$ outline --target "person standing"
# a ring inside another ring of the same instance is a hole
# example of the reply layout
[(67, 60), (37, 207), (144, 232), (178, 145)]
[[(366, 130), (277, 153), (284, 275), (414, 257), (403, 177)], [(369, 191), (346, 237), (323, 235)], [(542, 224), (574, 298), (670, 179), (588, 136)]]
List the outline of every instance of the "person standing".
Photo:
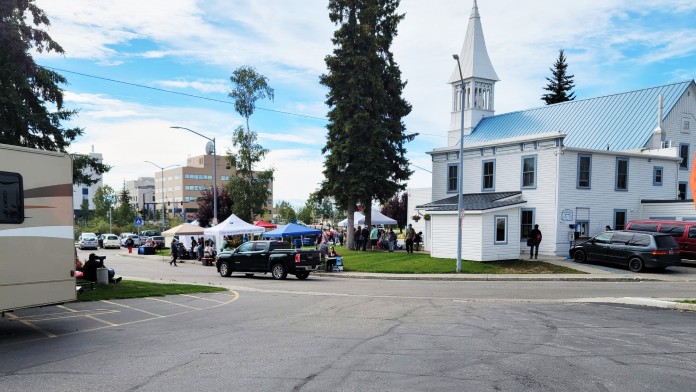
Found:
[(170, 253), (171, 257), (170, 265), (177, 266), (176, 262), (178, 257), (178, 244), (176, 239), (173, 239), (171, 245)]
[(419, 251), (420, 249), (420, 245), (422, 241), (422, 232), (417, 232), (414, 238), (415, 251)]
[(405, 241), (406, 249), (407, 253), (413, 253), (413, 246), (415, 234), (415, 230), (412, 228), (412, 224), (408, 224), (408, 228), (406, 229), (405, 236)]
[(530, 259), (538, 259), (538, 251), (539, 245), (542, 239), (542, 234), (539, 229), (539, 225), (535, 223), (534, 229), (530, 231), (529, 235), (530, 243)]
[(128, 236), (127, 241), (126, 239), (126, 244), (129, 253), (132, 253), (132, 250), (134, 245), (134, 241), (131, 236)]
[(194, 255), (196, 252), (197, 247), (197, 243), (196, 239), (192, 236), (190, 237), (191, 243), (191, 255)]
[(366, 251), (367, 243), (370, 235), (370, 231), (367, 226), (365, 226), (363, 227), (361, 232), (363, 240), (362, 247), (362, 251)]
[(396, 241), (396, 235), (393, 230), (393, 228), (390, 228), (389, 231), (388, 236), (389, 248), (389, 252), (393, 252), (395, 247)]
[(379, 237), (379, 231), (375, 225), (372, 225), (372, 229), (369, 234), (370, 238), (370, 243), (371, 251), (374, 251)]

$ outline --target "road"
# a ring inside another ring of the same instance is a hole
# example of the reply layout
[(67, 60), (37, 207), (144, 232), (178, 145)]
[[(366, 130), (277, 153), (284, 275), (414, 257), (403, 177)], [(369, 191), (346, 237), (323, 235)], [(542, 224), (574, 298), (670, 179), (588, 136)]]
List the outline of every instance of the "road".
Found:
[(174, 268), (166, 262), (124, 257), (101, 251), (108, 256), (106, 263), (125, 276), (171, 281), (218, 284), (231, 288), (229, 293), (75, 304), (17, 312), (13, 317), (0, 320), (0, 390), (205, 391), (577, 391), (687, 391), (696, 386), (696, 313), (621, 304), (591, 303), (586, 300), (613, 297), (696, 297), (693, 282), (456, 282), (342, 279), (312, 276), (304, 282), (291, 278), (279, 282), (266, 277), (219, 277), (211, 267), (187, 264)]

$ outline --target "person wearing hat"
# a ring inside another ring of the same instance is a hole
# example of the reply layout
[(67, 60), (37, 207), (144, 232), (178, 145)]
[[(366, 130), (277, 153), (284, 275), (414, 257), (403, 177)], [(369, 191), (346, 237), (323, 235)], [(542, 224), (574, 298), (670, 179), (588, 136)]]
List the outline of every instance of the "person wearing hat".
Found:
[(413, 246), (415, 234), (415, 230), (413, 229), (412, 224), (408, 224), (408, 227), (405, 232), (405, 241), (406, 249), (407, 253), (413, 253)]
[(170, 249), (170, 253), (171, 257), (170, 265), (177, 266), (176, 262), (178, 257), (178, 243), (176, 239), (173, 239), (171, 243)]
[[(94, 282), (98, 281), (97, 280), (97, 268), (106, 268), (103, 263), (105, 256), (98, 256), (93, 253), (91, 253), (86, 261), (82, 267), (83, 279)], [(122, 277), (115, 277), (115, 270), (112, 268), (108, 268), (108, 275), (110, 283), (119, 283), (122, 279)]]

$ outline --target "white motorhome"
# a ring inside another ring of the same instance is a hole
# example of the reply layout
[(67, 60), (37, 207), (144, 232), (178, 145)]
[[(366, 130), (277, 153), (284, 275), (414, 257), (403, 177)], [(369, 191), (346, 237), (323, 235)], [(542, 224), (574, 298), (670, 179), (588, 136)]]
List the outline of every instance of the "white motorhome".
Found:
[(76, 282), (74, 276), (75, 249), (74, 245), (72, 189), (72, 161), (68, 154), (52, 152), (0, 144), (0, 312), (23, 308), (68, 302), (76, 300)]

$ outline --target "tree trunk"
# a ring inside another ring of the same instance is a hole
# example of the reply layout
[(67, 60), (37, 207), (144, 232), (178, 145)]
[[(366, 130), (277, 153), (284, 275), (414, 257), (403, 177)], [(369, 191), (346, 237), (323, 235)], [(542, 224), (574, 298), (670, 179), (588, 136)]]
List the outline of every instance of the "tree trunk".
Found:
[(347, 213), (347, 220), (346, 241), (346, 245), (347, 249), (354, 250), (354, 243), (355, 233), (354, 220), (355, 206), (352, 202), (348, 204)]

